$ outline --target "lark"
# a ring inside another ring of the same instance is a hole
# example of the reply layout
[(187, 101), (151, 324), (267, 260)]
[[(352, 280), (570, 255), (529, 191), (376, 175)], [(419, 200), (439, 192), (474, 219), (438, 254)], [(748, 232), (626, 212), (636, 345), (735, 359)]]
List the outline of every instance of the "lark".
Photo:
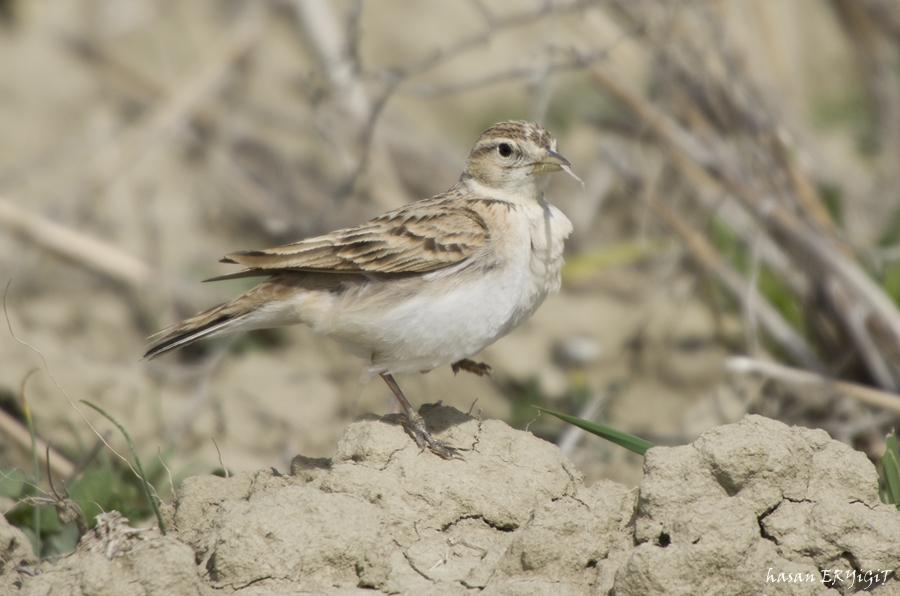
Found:
[(550, 172), (565, 171), (577, 179), (568, 160), (557, 152), (555, 138), (537, 123), (509, 120), (491, 126), (477, 139), (459, 180), (448, 192), (401, 207), (360, 225), (274, 248), (233, 252), (220, 261), (245, 266), (243, 270), (206, 280), (213, 281), (248, 277), (267, 277), (263, 282), (233, 300), (200, 313), (155, 334), (145, 357), (152, 358), (199, 340), (244, 331), (303, 323), (368, 362), (366, 377), (380, 374), (403, 409), (402, 422), (417, 444), (447, 459), (459, 456), (459, 452), (433, 436), (396, 383), (393, 374), (428, 371), (444, 365), (482, 375), (490, 372), (490, 366), (469, 359), (528, 319), (551, 292), (559, 290), (564, 244), (573, 227), (564, 214), (544, 199)]

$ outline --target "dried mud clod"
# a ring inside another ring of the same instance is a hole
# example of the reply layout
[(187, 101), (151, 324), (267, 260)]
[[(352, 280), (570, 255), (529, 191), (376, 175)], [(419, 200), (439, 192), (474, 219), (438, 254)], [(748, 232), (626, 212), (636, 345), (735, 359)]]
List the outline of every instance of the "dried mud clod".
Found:
[[(767, 572), (820, 574), (821, 569), (891, 570), (900, 567), (900, 512), (878, 501), (876, 472), (865, 456), (817, 431), (793, 427), (757, 416), (710, 430), (689, 446), (650, 449), (646, 457), (644, 480), (636, 491), (606, 480), (586, 488), (581, 476), (555, 446), (495, 420), (480, 421), (446, 406), (423, 407), (421, 413), (438, 436), (466, 449), (466, 461), (444, 460), (417, 448), (400, 427), (371, 416), (348, 427), (332, 459), (295, 457), (290, 476), (267, 470), (224, 478), (209, 476), (188, 478), (177, 495), (174, 515), (177, 537), (148, 536), (110, 558), (86, 548), (24, 583), (20, 594), (88, 593), (80, 586), (102, 566), (109, 586), (139, 583), (148, 593), (162, 582), (185, 581), (182, 592), (199, 594), (315, 591), (322, 594), (387, 593), (607, 594), (638, 595), (703, 593), (714, 585), (736, 594), (808, 594), (853, 592), (850, 585), (766, 583)], [(879, 593), (889, 593), (894, 577), (886, 572)], [(152, 576), (135, 571), (149, 566), (157, 570)], [(158, 567), (165, 561), (172, 573)]]

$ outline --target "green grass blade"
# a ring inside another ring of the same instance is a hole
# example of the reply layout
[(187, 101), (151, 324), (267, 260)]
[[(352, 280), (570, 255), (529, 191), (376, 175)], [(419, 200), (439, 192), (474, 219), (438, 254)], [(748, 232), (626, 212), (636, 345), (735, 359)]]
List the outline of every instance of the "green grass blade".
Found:
[[(37, 449), (37, 442), (34, 424), (30, 409), (25, 399), (23, 390), (21, 397), (21, 403), (31, 441), (31, 447), (33, 463), (33, 475), (32, 482), (35, 492), (40, 482), (40, 470)], [(41, 555), (41, 528), (40, 507), (35, 505), (33, 509), (33, 523), (32, 527), (34, 534), (35, 543), (32, 545), (35, 549), (35, 553), (39, 558)]]
[(148, 482), (135, 446), (127, 430), (114, 417), (98, 406), (86, 400), (79, 400), (84, 404), (94, 409), (113, 423), (122, 433), (126, 439), (132, 453), (138, 473), (139, 478), (142, 483), (145, 495), (149, 503), (157, 518), (159, 527), (162, 534), (166, 535), (166, 526), (159, 508), (158, 499), (152, 490)]
[(896, 435), (893, 432), (886, 437), (886, 448), (882, 458), (882, 469), (884, 476), (884, 482), (887, 501), (892, 504), (900, 508), (900, 450), (898, 450), (898, 444)]
[(640, 455), (644, 455), (654, 444), (645, 440), (607, 426), (572, 416), (546, 409), (539, 406), (533, 406), (541, 411), (552, 415), (564, 421), (574, 425), (584, 430), (614, 443)]

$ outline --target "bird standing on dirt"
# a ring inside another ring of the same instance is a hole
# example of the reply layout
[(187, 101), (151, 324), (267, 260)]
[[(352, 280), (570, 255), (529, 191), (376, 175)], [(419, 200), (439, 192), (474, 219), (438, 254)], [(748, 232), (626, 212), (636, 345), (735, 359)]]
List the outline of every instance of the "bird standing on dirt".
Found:
[(425, 372), (445, 364), (482, 375), (491, 368), (468, 359), (528, 319), (550, 293), (559, 290), (564, 242), (573, 228), (566, 216), (543, 198), (549, 173), (564, 170), (574, 177), (568, 161), (556, 152), (556, 142), (547, 130), (532, 122), (506, 121), (490, 126), (475, 143), (459, 181), (448, 192), (398, 208), (359, 226), (265, 250), (242, 251), (229, 254), (221, 262), (244, 265), (246, 269), (208, 281), (265, 275), (268, 279), (229, 302), (203, 312), (155, 334), (145, 357), (151, 358), (199, 340), (231, 333), (303, 323), (369, 362), (368, 375), (380, 374), (404, 410), (406, 427), (420, 445), (447, 459), (458, 453), (430, 434), (422, 418), (411, 406), (392, 376), (396, 373)]

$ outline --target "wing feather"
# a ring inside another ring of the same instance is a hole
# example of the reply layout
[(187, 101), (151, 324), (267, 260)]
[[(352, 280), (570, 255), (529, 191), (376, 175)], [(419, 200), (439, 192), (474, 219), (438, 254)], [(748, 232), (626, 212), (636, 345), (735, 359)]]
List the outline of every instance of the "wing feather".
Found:
[(217, 277), (207, 281), (267, 275), (283, 270), (346, 273), (425, 273), (458, 263), (483, 250), (491, 240), (487, 223), (479, 213), (443, 196), (439, 196), (396, 209), (357, 227), (343, 229), (324, 235), (269, 249), (236, 252), (226, 255), (222, 262), (244, 265), (248, 269)]

